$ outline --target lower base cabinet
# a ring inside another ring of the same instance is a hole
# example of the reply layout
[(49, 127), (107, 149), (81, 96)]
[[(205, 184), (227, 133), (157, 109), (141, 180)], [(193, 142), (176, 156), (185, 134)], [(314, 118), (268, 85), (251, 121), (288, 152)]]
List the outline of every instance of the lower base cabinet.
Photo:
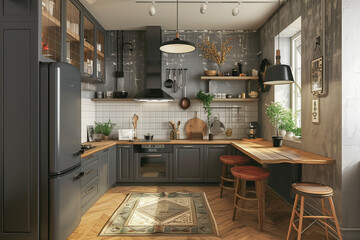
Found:
[(134, 182), (134, 178), (133, 155), (133, 146), (127, 145), (118, 145), (116, 151), (116, 181), (119, 182)]
[(220, 156), (225, 155), (229, 155), (230, 153), (230, 147), (227, 145), (205, 145), (204, 148), (204, 182), (219, 182), (222, 169), (222, 163), (220, 160)]
[(203, 182), (203, 145), (176, 145), (174, 148), (174, 182)]
[(116, 146), (112, 146), (114, 147), (109, 148), (108, 156), (109, 162), (108, 169), (109, 187), (113, 186), (116, 182)]
[(108, 153), (109, 149), (105, 149), (104, 151), (103, 149), (99, 155), (100, 167), (100, 183), (99, 181), (100, 187), (100, 195), (104, 194), (107, 190), (109, 186), (109, 178), (108, 174), (109, 166), (109, 160)]

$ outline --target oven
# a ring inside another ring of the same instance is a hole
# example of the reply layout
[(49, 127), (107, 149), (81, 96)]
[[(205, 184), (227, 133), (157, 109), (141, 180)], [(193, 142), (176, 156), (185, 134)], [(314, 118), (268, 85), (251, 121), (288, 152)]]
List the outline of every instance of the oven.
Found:
[(135, 171), (135, 180), (139, 182), (165, 182), (172, 181), (172, 172), (171, 174), (172, 166), (172, 159), (173, 147), (172, 145), (154, 144), (145, 144), (141, 145), (134, 145), (134, 157), (135, 161), (134, 165)]

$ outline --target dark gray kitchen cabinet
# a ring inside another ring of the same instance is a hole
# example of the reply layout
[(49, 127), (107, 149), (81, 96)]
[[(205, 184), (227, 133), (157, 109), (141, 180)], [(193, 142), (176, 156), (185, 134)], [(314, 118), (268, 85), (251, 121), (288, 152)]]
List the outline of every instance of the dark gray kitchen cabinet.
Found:
[(204, 148), (204, 182), (219, 182), (222, 168), (222, 163), (219, 158), (223, 155), (229, 155), (229, 146), (225, 145), (205, 145)]
[(203, 145), (176, 145), (174, 149), (174, 153), (175, 157), (174, 162), (174, 182), (203, 182)]
[(109, 161), (108, 168), (109, 166), (108, 173), (109, 183), (109, 187), (113, 186), (116, 182), (116, 147), (114, 146), (110, 148), (109, 149), (108, 157)]
[(109, 183), (108, 171), (109, 167), (109, 162), (108, 153), (109, 149), (104, 149), (106, 150), (101, 151), (99, 155), (100, 167), (100, 175), (99, 173), (100, 179), (100, 187), (99, 185), (100, 191), (99, 189), (100, 195), (101, 195), (107, 191)]
[(119, 145), (117, 146), (116, 161), (116, 173), (117, 177), (116, 178), (117, 182), (133, 182), (134, 180), (134, 175), (133, 154), (133, 146), (127, 145)]

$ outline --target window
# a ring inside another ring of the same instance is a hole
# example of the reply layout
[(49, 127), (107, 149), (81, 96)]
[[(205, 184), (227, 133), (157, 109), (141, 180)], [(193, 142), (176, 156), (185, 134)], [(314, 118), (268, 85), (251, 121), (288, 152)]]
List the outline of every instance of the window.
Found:
[(301, 74), (301, 36), (300, 32), (296, 34), (291, 38), (291, 65), (293, 72), (293, 74), (296, 84), (292, 84), (291, 89), (291, 107), (295, 117), (296, 115), (296, 126), (301, 128)]

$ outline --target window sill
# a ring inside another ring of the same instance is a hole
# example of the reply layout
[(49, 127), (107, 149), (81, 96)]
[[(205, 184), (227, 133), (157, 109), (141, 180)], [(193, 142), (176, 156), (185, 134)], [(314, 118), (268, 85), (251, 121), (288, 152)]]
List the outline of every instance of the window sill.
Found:
[(288, 139), (283, 139), (283, 144), (286, 146), (292, 147), (300, 149), (301, 145), (301, 138), (300, 140)]

